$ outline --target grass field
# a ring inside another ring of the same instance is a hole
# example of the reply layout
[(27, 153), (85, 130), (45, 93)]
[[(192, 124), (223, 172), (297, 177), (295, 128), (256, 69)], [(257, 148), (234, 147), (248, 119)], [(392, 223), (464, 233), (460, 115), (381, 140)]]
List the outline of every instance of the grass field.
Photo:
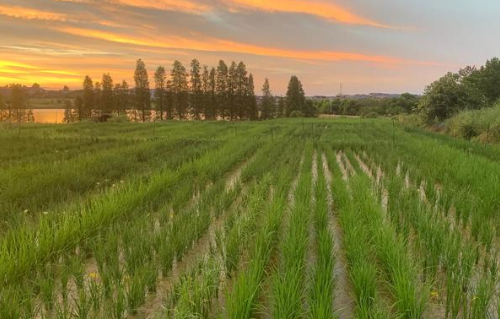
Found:
[(219, 122), (123, 123), (55, 125), (29, 124), (16, 129), (0, 128), (0, 318), (6, 318), (287, 318), (408, 318), (498, 318), (500, 311), (498, 279), (500, 232), (500, 151), (497, 146), (485, 146), (398, 126), (385, 119), (338, 119), (282, 120), (237, 123)]
[(29, 108), (36, 109), (64, 109), (67, 102), (71, 103), (72, 106), (73, 104), (75, 99), (73, 98), (31, 98), (28, 100), (29, 106)]

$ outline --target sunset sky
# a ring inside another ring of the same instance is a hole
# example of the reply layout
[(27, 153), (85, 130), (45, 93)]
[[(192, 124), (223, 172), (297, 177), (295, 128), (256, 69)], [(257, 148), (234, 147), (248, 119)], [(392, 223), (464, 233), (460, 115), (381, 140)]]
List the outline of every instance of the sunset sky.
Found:
[(218, 59), (244, 61), (256, 79), (256, 86), (259, 91), (265, 77), (269, 77), (274, 94), (284, 94), (289, 77), (296, 74), (301, 80), (308, 95), (336, 95), (342, 82), (345, 94), (377, 92), (399, 93), (404, 92), (421, 93), (426, 85), (448, 71), (455, 71), (466, 65), (481, 65), (489, 58), (500, 55), (500, 1), (494, 0), (180, 0), (0, 0), (0, 86), (15, 83), (30, 85), (35, 82), (46, 88), (59, 89), (66, 85), (73, 89), (81, 88), (83, 77), (88, 74), (97, 81), (104, 72), (110, 72), (116, 82), (125, 79), (131, 83), (136, 59), (141, 58), (146, 62), (151, 80), (155, 67), (162, 65), (169, 69), (175, 59), (187, 65), (193, 57), (210, 66), (216, 65)]

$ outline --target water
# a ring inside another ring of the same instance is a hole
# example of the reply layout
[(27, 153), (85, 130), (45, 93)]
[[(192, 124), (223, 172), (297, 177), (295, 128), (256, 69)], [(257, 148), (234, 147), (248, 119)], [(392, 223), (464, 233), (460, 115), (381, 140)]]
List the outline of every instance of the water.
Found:
[[(56, 124), (64, 123), (64, 115), (65, 109), (31, 109), (33, 114), (35, 123), (45, 123)], [(140, 121), (141, 117), (140, 112), (136, 110), (128, 110), (126, 111), (128, 118), (129, 116), (130, 121)], [(149, 110), (148, 121), (152, 121), (152, 119), (157, 117), (155, 110)], [(12, 121), (16, 122), (16, 117), (14, 116)]]
[(35, 123), (63, 123), (64, 115), (64, 109), (33, 109), (33, 111), (34, 119)]

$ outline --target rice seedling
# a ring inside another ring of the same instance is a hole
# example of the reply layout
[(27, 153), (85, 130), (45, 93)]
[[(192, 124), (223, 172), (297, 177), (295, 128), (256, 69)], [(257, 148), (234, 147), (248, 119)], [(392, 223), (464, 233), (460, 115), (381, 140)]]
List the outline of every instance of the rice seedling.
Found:
[[(498, 190), (498, 149), (395, 126), (386, 120), (319, 119), (303, 120), (284, 119), (265, 123), (239, 123), (238, 133), (228, 123), (177, 123), (159, 127), (153, 140), (146, 125), (80, 125), (49, 128), (42, 126), (27, 127), (15, 145), (10, 131), (0, 132), (0, 143), (6, 144), (0, 158), (4, 165), (0, 171), (0, 212), (5, 212), (0, 219), (0, 318), (104, 318), (151, 317), (156, 313), (175, 318), (250, 318), (267, 315), (277, 318), (342, 318), (341, 305), (335, 307), (337, 289), (346, 289), (356, 318), (484, 318), (498, 316), (498, 236), (500, 229)], [(349, 287), (336, 285), (336, 247), (342, 262)], [(332, 173), (330, 186), (323, 173), (323, 159)], [(340, 231), (332, 232), (329, 214), (334, 214)], [(327, 191), (332, 190), (333, 205)]]
[(334, 298), (334, 268), (333, 241), (332, 234), (329, 228), (328, 219), (328, 206), (326, 182), (324, 178), (322, 156), (318, 152), (317, 161), (317, 179), (315, 187), (314, 224), (316, 231), (317, 258), (311, 276), (313, 282), (310, 288), (310, 294), (308, 300), (308, 317), (321, 319), (334, 318), (333, 300)]

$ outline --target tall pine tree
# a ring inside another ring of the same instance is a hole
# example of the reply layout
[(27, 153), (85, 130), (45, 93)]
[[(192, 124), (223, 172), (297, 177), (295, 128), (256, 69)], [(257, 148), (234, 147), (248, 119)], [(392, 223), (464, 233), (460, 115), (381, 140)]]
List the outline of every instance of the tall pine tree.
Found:
[(260, 118), (263, 120), (270, 119), (275, 115), (273, 115), (275, 108), (275, 100), (271, 92), (268, 78), (266, 78), (264, 83), (263, 86), (262, 91), (263, 97), (262, 95), (261, 109)]
[(236, 69), (235, 92), (235, 104), (237, 117), (242, 121), (246, 116), (245, 105), (247, 97), (248, 74), (246, 69), (246, 65), (242, 62), (240, 62)]
[(82, 97), (80, 96), (78, 96), (75, 100), (74, 104), (76, 115), (76, 120), (81, 121), (83, 120), (83, 117), (85, 113), (84, 101)]
[(91, 112), (91, 116), (93, 117), (97, 117), (101, 115), (102, 105), (102, 86), (100, 82), (95, 82), (94, 87), (94, 107)]
[(127, 115), (127, 110), (129, 110), (133, 105), (133, 95), (130, 89), (128, 82), (124, 79), (121, 84), (121, 86), (119, 94), (119, 103), (117, 106), (117, 111), (118, 115)]
[(236, 105), (237, 100), (236, 95), (238, 78), (237, 69), (237, 64), (233, 61), (230, 66), (228, 71), (227, 104), (227, 112), (228, 116), (231, 121), (235, 120), (237, 112)]
[(101, 97), (102, 113), (105, 114), (111, 114), (113, 110), (114, 106), (113, 95), (113, 80), (109, 73), (105, 74), (103, 74), (102, 81), (102, 93)]
[(208, 100), (207, 109), (208, 119), (213, 120), (217, 120), (218, 113), (217, 106), (217, 92), (216, 73), (217, 73), (215, 68), (213, 67), (210, 72), (209, 77), (209, 83)]
[(208, 68), (205, 64), (203, 67), (203, 72), (201, 77), (202, 87), (202, 104), (203, 102), (202, 110), (202, 114), (204, 119), (207, 120), (209, 119), (207, 114), (209, 103), (209, 77), (210, 77)]
[(228, 68), (226, 64), (223, 60), (220, 60), (217, 68), (215, 85), (216, 84), (215, 91), (216, 89), (216, 102), (218, 111), (219, 111), (217, 115), (224, 119), (228, 117), (228, 98), (227, 94), (228, 90)]
[(290, 116), (292, 112), (300, 112), (303, 116), (305, 113), (305, 109), (306, 105), (305, 94), (301, 83), (297, 76), (292, 76), (289, 82), (287, 91), (286, 96), (286, 116)]
[(149, 88), (149, 84), (148, 75), (145, 64), (140, 58), (136, 64), (135, 75), (134, 73), (135, 89), (135, 97), (136, 105), (137, 109), (141, 111), (141, 118), (144, 123), (149, 116), (149, 112), (151, 107), (151, 100)]
[(201, 69), (199, 61), (195, 58), (191, 63), (190, 78), (191, 86), (190, 90), (191, 96), (190, 94), (191, 100), (191, 113), (194, 120), (200, 120), (203, 109), (203, 102), (202, 77), (200, 73)]
[(168, 120), (172, 120), (174, 117), (174, 113), (173, 104), (174, 102), (172, 88), (172, 81), (170, 80), (168, 80), (166, 86), (166, 106), (167, 118)]
[(27, 99), (25, 87), (19, 84), (11, 84), (10, 87), (11, 94), (10, 99), (11, 108), (13, 111), (13, 119), (19, 123), (24, 122), (27, 114), (27, 105), (28, 101)]
[(166, 100), (166, 82), (167, 84), (166, 76), (166, 72), (164, 66), (159, 66), (156, 71), (154, 75), (155, 85), (155, 97), (156, 111), (158, 114), (161, 121), (163, 121), (164, 117), (165, 108)]
[(185, 119), (188, 113), (189, 102), (188, 87), (187, 73), (185, 68), (180, 61), (175, 61), (173, 67), (171, 74), (172, 82), (173, 107), (177, 115), (180, 120)]
[(255, 94), (255, 89), (253, 76), (250, 72), (248, 79), (247, 84), (246, 94), (248, 118), (251, 120), (257, 120), (258, 118), (258, 111), (256, 99)]
[(91, 116), (92, 109), (94, 108), (95, 101), (94, 96), (94, 87), (92, 79), (88, 76), (86, 76), (83, 83), (83, 106), (82, 111), (79, 115), (79, 121), (87, 119)]

